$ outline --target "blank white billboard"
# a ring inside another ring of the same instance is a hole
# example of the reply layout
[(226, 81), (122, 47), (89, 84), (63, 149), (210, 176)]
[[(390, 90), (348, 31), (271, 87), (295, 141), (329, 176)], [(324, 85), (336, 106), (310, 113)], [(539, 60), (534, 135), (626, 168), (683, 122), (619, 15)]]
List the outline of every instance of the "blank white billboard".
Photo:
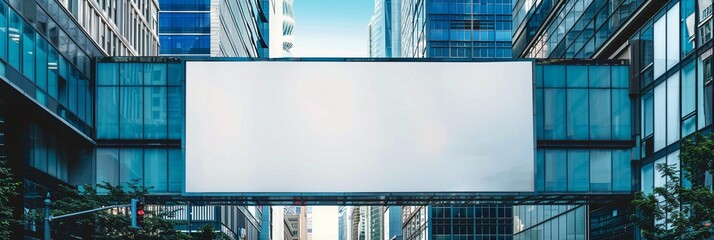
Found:
[(355, 62), (265, 61), (232, 62), (222, 61), (186, 62), (186, 129), (185, 142), (186, 172), (185, 193), (375, 193), (398, 192), (532, 192), (534, 188), (533, 62), (527, 61), (499, 62)]

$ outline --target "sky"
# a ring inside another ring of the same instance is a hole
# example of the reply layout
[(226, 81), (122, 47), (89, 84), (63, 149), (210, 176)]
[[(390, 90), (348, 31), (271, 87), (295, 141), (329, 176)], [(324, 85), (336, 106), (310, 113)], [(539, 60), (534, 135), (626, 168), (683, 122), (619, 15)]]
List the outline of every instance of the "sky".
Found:
[[(368, 24), (373, 12), (374, 0), (294, 0), (295, 28), (293, 33), (295, 38), (294, 46), (291, 50), (294, 57), (368, 57)], [(313, 240), (335, 240), (338, 236), (338, 215), (336, 206), (314, 206), (313, 211)]]
[(294, 57), (368, 57), (368, 26), (374, 7), (374, 0), (294, 0), (294, 6), (295, 28), (293, 33), (295, 38), (294, 46), (291, 50)]

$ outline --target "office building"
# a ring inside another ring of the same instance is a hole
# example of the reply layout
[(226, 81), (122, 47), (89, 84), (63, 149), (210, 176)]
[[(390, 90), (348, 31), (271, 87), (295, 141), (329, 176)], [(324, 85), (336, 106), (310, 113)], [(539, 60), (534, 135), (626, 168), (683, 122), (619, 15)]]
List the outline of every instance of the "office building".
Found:
[(511, 0), (401, 0), (401, 28), (400, 32), (401, 38), (401, 57), (460, 58), (511, 58)]
[[(269, 57), (270, 31), (270, 19), (274, 14), (276, 5), (282, 9), (285, 5), (289, 6), (288, 10), (292, 13), (292, 1), (285, 0), (291, 4), (280, 4), (282, 1), (257, 0), (245, 1), (217, 0), (163, 0), (159, 2), (160, 6), (159, 36), (161, 44), (160, 54), (164, 56), (201, 56), (224, 57)], [(277, 16), (283, 17), (282, 11)]]
[[(106, 55), (115, 56), (157, 56), (159, 51), (158, 22), (159, 8), (157, 0), (113, 1), (72, 0), (68, 1), (58, 1), (65, 10), (70, 13), (76, 23), (84, 30)], [(46, 20), (48, 16), (39, 11), (37, 16), (39, 21)], [(35, 11), (30, 9), (21, 9), (30, 13)], [(49, 11), (62, 11), (56, 8)], [(32, 8), (35, 6), (27, 5), (27, 8)], [(37, 1), (44, 3), (49, 1)]]
[(270, 22), (270, 58), (291, 57), (292, 55), (291, 50), (294, 43), (294, 37), (293, 32), (295, 29), (295, 18), (293, 8), (293, 0), (282, 0), (271, 3), (269, 16)]
[(401, 1), (397, 0), (375, 0), (374, 7), (374, 12), (368, 25), (369, 37), (369, 57), (401, 57), (400, 40), (401, 38), (400, 33)]

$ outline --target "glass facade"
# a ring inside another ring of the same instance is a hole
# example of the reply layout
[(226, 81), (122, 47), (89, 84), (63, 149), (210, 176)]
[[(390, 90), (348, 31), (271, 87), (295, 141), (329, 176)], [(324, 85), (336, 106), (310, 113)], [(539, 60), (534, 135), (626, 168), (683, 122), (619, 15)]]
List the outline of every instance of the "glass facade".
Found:
[[(269, 14), (268, 8), (269, 4), (277, 4), (269, 0), (249, 1), (235, 1), (223, 0), (212, 3), (208, 0), (160, 0), (159, 24), (160, 54), (166, 56), (206, 56), (229, 57), (268, 57), (268, 38), (269, 34), (267, 29)], [(212, 24), (219, 31), (210, 31)]]
[(550, 65), (536, 65), (535, 74), (536, 136), (537, 140), (536, 175), (536, 191), (543, 192), (618, 192), (629, 193), (632, 189), (631, 149), (635, 146), (631, 143), (632, 135), (632, 102), (629, 96), (628, 66), (624, 65), (574, 65), (554, 64)]
[(0, 44), (8, 44), (0, 52), (0, 75), (13, 83), (25, 94), (87, 136), (91, 135), (94, 115), (93, 111), (92, 98), (94, 93), (89, 56), (101, 56), (100, 52), (93, 45), (88, 48), (80, 48), (76, 41), (87, 41), (87, 36), (72, 38), (65, 33), (64, 29), (58, 26), (54, 19), (56, 17), (67, 21), (66, 16), (55, 13), (51, 15), (46, 12), (48, 7), (54, 6), (48, 3), (40, 4), (28, 4), (24, 9), (33, 7), (32, 11), (49, 16), (40, 21), (34, 16), (26, 18), (22, 12), (18, 12), (16, 7), (0, 0)]
[[(179, 62), (131, 63), (98, 63), (97, 86), (97, 119), (96, 138), (99, 144), (97, 148), (97, 170), (96, 183), (107, 182), (113, 184), (123, 184), (132, 179), (142, 179), (145, 186), (152, 187), (151, 192), (182, 192), (184, 165), (180, 145), (183, 130), (182, 125), (184, 120), (183, 109), (183, 85), (184, 81), (183, 64)], [(136, 144), (137, 140), (145, 144)]]
[(565, 239), (582, 240), (589, 239), (588, 231), (588, 223), (586, 222), (588, 210), (588, 206), (568, 205), (522, 205), (513, 207), (513, 213), (514, 225), (513, 223), (514, 240), (561, 239)]
[(641, 158), (640, 169), (641, 180), (639, 188), (646, 193), (652, 193), (654, 188), (664, 186), (667, 180), (662, 178), (656, 168), (656, 164), (663, 163), (679, 165), (679, 141), (698, 131), (710, 131), (712, 122), (712, 86), (711, 43), (710, 25), (711, 21), (711, 1), (707, 1), (681, 0), (670, 2), (632, 37), (631, 41), (637, 43), (637, 49), (632, 56), (637, 72), (633, 80), (639, 82), (641, 116), (640, 123), (641, 127), (639, 140), (642, 147), (639, 154)]
[(512, 26), (513, 30), (513, 57), (540, 58), (591, 58), (604, 46), (608, 45), (613, 38), (628, 34), (627, 30), (633, 27), (625, 23), (630, 21), (650, 18), (646, 14), (632, 15), (639, 10), (657, 8), (661, 6), (664, 1), (659, 1), (654, 4), (644, 4), (648, 1), (640, 0), (627, 1), (615, 0), (545, 0), (539, 1), (519, 0), (514, 2)]
[(404, 0), (402, 4), (401, 52), (403, 57), (465, 58), (511, 58), (511, 7), (512, 1), (508, 0)]
[(207, 56), (211, 54), (210, 39), (210, 9), (211, 7), (210, 0), (160, 0), (159, 26), (160, 50), (160, 55), (190, 55)]

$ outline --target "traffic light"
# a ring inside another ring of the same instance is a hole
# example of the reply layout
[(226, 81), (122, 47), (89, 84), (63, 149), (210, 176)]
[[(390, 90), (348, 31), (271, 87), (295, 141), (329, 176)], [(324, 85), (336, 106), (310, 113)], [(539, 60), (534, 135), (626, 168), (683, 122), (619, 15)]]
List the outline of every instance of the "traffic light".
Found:
[(141, 202), (137, 199), (131, 199), (131, 224), (132, 228), (141, 228), (143, 224), (145, 212), (143, 203)]

